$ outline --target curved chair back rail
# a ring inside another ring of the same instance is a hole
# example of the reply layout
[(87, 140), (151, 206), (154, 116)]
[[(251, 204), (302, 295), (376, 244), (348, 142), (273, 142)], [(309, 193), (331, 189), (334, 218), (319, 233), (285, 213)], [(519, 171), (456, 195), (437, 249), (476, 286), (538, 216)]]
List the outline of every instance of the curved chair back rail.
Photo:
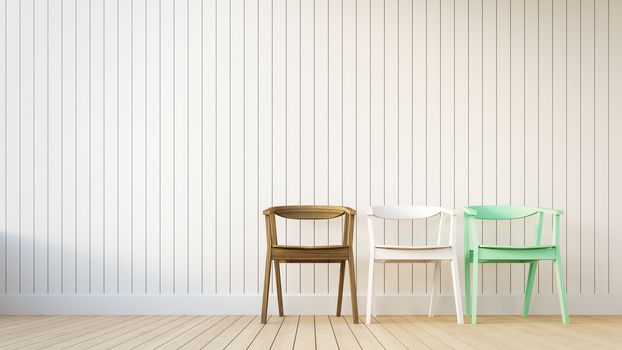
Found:
[[(471, 323), (477, 323), (477, 298), (479, 269), (477, 264), (484, 263), (530, 263), (522, 315), (527, 316), (529, 308), (536, 271), (539, 260), (549, 260), (553, 261), (556, 278), (563, 324), (569, 323), (569, 318), (566, 299), (564, 276), (559, 243), (560, 239), (560, 216), (564, 214), (562, 210), (527, 206), (512, 206), (508, 205), (496, 206), (474, 206), (464, 207), (465, 286), (466, 302), (466, 314), (471, 316)], [(479, 243), (477, 229), (476, 220), (511, 220), (520, 219), (537, 214), (536, 228), (534, 234), (534, 246), (510, 246), (484, 245)], [(552, 245), (542, 245), (542, 237), (543, 223), (545, 214), (553, 215), (552, 236)], [(473, 265), (472, 280), (471, 276), (471, 265)]]
[(526, 206), (504, 205), (497, 205), (493, 206), (469, 206), (464, 208), (465, 215), (469, 215), (481, 220), (511, 220), (525, 218), (539, 213), (550, 214), (563, 214), (562, 210)]
[[(563, 214), (563, 210), (526, 206), (504, 205), (491, 205), (487, 206), (469, 206), (464, 208), (465, 226), (465, 253), (468, 253), (469, 245), (472, 247), (480, 245), (477, 234), (471, 234), (471, 231), (476, 233), (476, 227), (467, 223), (472, 223), (476, 220), (493, 220), (497, 221), (504, 220), (516, 220), (525, 218), (534, 215), (538, 215), (534, 235), (536, 246), (541, 245), (542, 235), (542, 227), (545, 214), (550, 214), (557, 217)], [(559, 242), (559, 230), (553, 229), (552, 244), (555, 245)]]
[[(354, 256), (352, 246), (356, 211), (351, 208), (339, 206), (294, 205), (292, 206), (278, 206), (265, 209), (263, 213), (265, 217), (267, 246), (263, 296), (261, 315), (261, 322), (266, 323), (272, 261), (274, 264), (275, 277), (279, 315), (284, 316), (280, 271), (280, 263), (340, 263), (340, 269), (337, 308), (337, 316), (341, 315), (346, 261), (349, 269), (350, 290), (352, 301), (353, 322), (358, 324), (358, 311), (356, 297), (356, 289), (354, 267)], [(304, 246), (282, 245), (278, 244), (277, 233), (276, 216), (288, 219), (301, 220), (328, 220), (344, 216), (342, 243), (338, 245), (316, 246)]]
[[(456, 238), (454, 217), (458, 214), (456, 211), (440, 207), (430, 206), (373, 206), (368, 211), (368, 228), (369, 232), (373, 232), (373, 223), (372, 218), (388, 220), (419, 220), (426, 219), (440, 215), (438, 227), (438, 232), (436, 245), (446, 244), (454, 247)], [(371, 233), (368, 237), (370, 242), (369, 247), (373, 250), (376, 244), (374, 237)], [(449, 217), (450, 226), (448, 231), (444, 225), (444, 220)]]
[(368, 211), (368, 215), (383, 219), (398, 220), (411, 220), (424, 219), (432, 217), (442, 213), (452, 215), (456, 212), (441, 207), (425, 206), (374, 206)]
[(274, 214), (284, 218), (300, 220), (321, 220), (337, 218), (346, 214), (352, 215), (356, 215), (356, 210), (348, 207), (340, 206), (325, 206), (303, 205), (293, 205), (289, 206), (277, 206), (269, 208), (263, 211), (264, 215)]

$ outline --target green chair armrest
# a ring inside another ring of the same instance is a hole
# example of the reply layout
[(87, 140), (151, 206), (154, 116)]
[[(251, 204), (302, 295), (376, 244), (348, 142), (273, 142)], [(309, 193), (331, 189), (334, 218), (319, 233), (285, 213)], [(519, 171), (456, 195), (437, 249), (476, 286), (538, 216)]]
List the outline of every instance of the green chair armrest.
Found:
[(546, 214), (557, 215), (563, 215), (564, 213), (564, 211), (559, 209), (549, 208), (538, 208), (539, 211)]
[(467, 207), (464, 208), (464, 213), (467, 215), (472, 216), (476, 215), (476, 211), (474, 209)]

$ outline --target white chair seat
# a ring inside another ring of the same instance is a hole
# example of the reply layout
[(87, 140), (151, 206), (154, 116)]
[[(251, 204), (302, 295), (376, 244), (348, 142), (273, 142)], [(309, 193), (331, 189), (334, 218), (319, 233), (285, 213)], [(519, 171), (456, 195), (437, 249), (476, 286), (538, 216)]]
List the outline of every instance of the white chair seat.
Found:
[(390, 249), (409, 250), (422, 250), (439, 249), (443, 249), (450, 248), (452, 247), (448, 245), (434, 246), (405, 246), (385, 245), (376, 245), (376, 248)]

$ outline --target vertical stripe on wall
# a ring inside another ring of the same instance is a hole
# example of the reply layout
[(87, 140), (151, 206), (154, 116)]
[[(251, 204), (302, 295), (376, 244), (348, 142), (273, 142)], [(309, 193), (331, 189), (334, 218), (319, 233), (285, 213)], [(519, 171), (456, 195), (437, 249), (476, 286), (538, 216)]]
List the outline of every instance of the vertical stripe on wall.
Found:
[[(622, 243), (616, 231), (620, 172), (620, 99), (620, 3), (606, 0), (269, 0), (190, 0), (126, 1), (4, 0), (0, 6), (0, 115), (0, 293), (5, 294), (258, 294), (266, 241), (261, 209), (279, 204), (322, 204), (354, 206), (359, 212), (356, 229), (357, 275), (361, 291), (367, 279), (367, 232), (364, 213), (371, 204), (424, 204), (458, 208), (471, 204), (524, 204), (565, 209), (561, 230), (569, 294), (621, 294), (622, 278), (615, 272), (622, 262), (616, 253)], [(432, 283), (431, 266), (377, 264), (377, 290), (387, 294), (426, 294)], [(284, 271), (284, 286), (289, 294), (331, 294), (337, 292), (337, 266), (290, 264)], [(278, 223), (279, 240), (291, 244), (313, 245), (339, 242), (340, 223), (282, 221)], [(499, 264), (482, 267), (481, 292), (487, 295), (522, 294), (525, 276), (524, 266)], [(377, 242), (405, 245), (431, 243), (435, 238), (432, 219), (427, 223), (385, 222), (379, 226)], [(531, 244), (533, 219), (480, 224), (481, 240), (488, 244)], [(541, 295), (554, 293), (551, 263), (542, 263), (538, 273), (537, 290)], [(448, 269), (442, 267), (441, 291), (452, 292)]]

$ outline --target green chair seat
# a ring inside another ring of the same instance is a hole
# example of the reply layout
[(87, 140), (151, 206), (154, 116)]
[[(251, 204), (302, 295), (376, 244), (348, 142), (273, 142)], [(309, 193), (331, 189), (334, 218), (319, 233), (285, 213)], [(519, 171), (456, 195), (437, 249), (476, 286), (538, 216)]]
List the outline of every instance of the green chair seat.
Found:
[[(556, 276), (559, 299), (563, 323), (568, 324), (569, 320), (564, 283), (564, 277), (559, 244), (559, 233), (561, 210), (542, 208), (518, 206), (472, 206), (465, 208), (464, 218), (465, 222), (464, 228), (465, 236), (465, 276), (466, 314), (471, 316), (471, 324), (477, 324), (477, 306), (478, 270), (477, 265), (481, 263), (529, 263), (530, 265), (523, 307), (523, 316), (527, 316), (530, 304), (537, 265), (540, 260), (552, 260)], [(478, 236), (476, 229), (475, 220), (509, 220), (520, 219), (538, 214), (535, 235), (535, 245), (529, 246), (513, 246), (483, 245), (478, 243)], [(544, 213), (553, 215), (553, 232), (552, 245), (541, 245)], [(472, 280), (471, 279), (471, 265), (473, 265)]]
[(480, 248), (497, 249), (521, 250), (538, 249), (543, 249), (556, 248), (556, 246), (554, 245), (550, 245), (530, 246), (508, 246), (488, 245), (479, 245)]
[[(557, 254), (556, 247), (551, 245), (541, 246), (522, 247), (481, 245), (479, 245), (479, 263), (494, 262), (506, 262), (510, 263), (529, 262), (541, 260), (557, 260)], [(473, 250), (471, 250), (469, 257), (473, 263)]]

